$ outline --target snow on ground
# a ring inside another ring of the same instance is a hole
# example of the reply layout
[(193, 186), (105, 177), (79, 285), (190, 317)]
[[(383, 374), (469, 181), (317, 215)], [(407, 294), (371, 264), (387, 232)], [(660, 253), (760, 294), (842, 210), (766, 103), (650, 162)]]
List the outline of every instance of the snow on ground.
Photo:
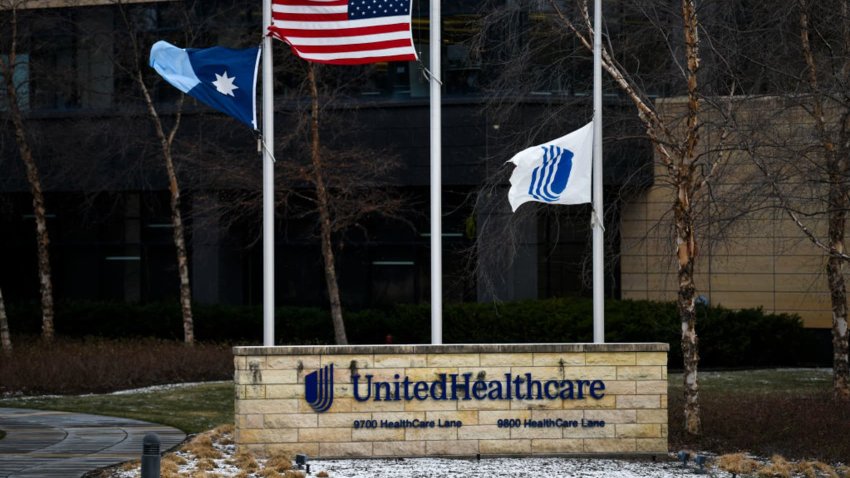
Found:
[[(424, 458), (397, 460), (336, 460), (332, 461), (318, 460), (311, 463), (311, 471), (316, 472), (324, 469), (333, 478), (470, 478), (488, 478), (500, 476), (537, 478), (541, 477), (634, 478), (665, 478), (699, 476), (692, 467), (685, 468), (678, 462), (631, 461), (605, 459), (539, 458), (495, 458), (476, 460)], [(729, 476), (724, 473), (716, 476)]]
[[(570, 477), (583, 478), (670, 478), (703, 476), (691, 464), (684, 468), (680, 462), (667, 460), (654, 462), (649, 460), (623, 460), (580, 458), (529, 457), (525, 458), (485, 458), (480, 460), (451, 458), (379, 459), (310, 460), (310, 477), (315, 477), (324, 471), (329, 478), (488, 478), (507, 475), (512, 478)], [(222, 432), (214, 431), (208, 434), (212, 438), (211, 445), (221, 456), (217, 458), (198, 458), (190, 451), (209, 456), (209, 450), (191, 443), (163, 459), (175, 472), (174, 476), (196, 477), (201, 469), (213, 477), (234, 478), (243, 470), (237, 464), (251, 461), (237, 455), (230, 430)], [(271, 462), (257, 458), (255, 467), (243, 469), (252, 471), (241, 476), (245, 478), (284, 476), (283, 472), (279, 475), (272, 474), (265, 470), (273, 468)], [(140, 470), (137, 463), (132, 467), (118, 467), (112, 471), (111, 478), (140, 478)], [(714, 469), (712, 476), (719, 478), (727, 478), (732, 475)]]

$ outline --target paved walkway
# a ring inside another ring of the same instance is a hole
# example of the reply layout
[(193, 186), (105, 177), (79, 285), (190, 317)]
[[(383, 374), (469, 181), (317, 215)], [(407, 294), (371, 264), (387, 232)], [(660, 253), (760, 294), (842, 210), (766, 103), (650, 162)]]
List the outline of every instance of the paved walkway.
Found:
[(143, 438), (146, 433), (155, 432), (160, 436), (163, 452), (180, 443), (186, 437), (183, 432), (174, 428), (131, 419), (52, 411), (7, 408), (0, 408), (0, 428), (8, 433), (0, 442), (0, 478), (36, 477), (43, 478), (78, 478), (89, 471), (131, 460), (140, 458)]

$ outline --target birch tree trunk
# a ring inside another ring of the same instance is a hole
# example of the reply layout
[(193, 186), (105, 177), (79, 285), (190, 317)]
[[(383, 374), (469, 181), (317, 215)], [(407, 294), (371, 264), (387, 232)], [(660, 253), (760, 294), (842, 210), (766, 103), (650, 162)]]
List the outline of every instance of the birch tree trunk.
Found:
[(42, 339), (48, 342), (52, 341), (54, 337), (54, 308), (52, 278), (49, 256), (49, 238), (46, 217), (46, 209), (39, 172), (30, 147), (14, 81), (14, 70), (16, 62), (17, 28), (17, 10), (13, 8), (11, 14), (11, 45), (7, 60), (0, 59), (0, 67), (4, 76), (9, 112), (14, 125), (16, 141), (21, 158), (25, 165), (27, 179), (32, 197), (33, 212), (35, 220), (39, 278), (42, 314)]
[[(813, 101), (812, 114), (817, 134), (822, 146), (829, 187), (828, 217), (829, 257), (827, 267), (827, 275), (833, 321), (832, 327), (833, 343), (833, 391), (836, 398), (843, 400), (850, 400), (850, 364), (848, 364), (848, 328), (846, 284), (844, 278), (845, 252), (844, 239), (847, 209), (850, 205), (847, 182), (848, 165), (847, 148), (843, 147), (847, 142), (844, 137), (838, 146), (827, 130), (825, 114), (824, 97), (818, 78), (818, 70), (810, 39), (810, 26), (807, 0), (798, 0), (800, 11), (800, 38), (802, 50), (807, 67), (807, 78)], [(845, 17), (844, 32), (845, 48), (850, 48), (850, 35), (848, 31)], [(847, 80), (849, 66), (846, 59), (842, 69), (842, 74)], [(846, 135), (846, 114), (842, 126), (842, 136)], [(843, 11), (847, 12), (847, 2), (842, 2)]]
[(181, 210), (181, 193), (174, 164), (172, 150), (173, 141), (180, 124), (182, 105), (184, 98), (182, 93), (178, 104), (175, 122), (168, 134), (165, 133), (162, 123), (140, 71), (136, 71), (136, 80), (143, 94), (149, 115), (154, 125), (160, 144), (169, 183), (171, 217), (173, 232), (173, 240), (175, 245), (180, 287), (180, 301), (184, 332), (184, 342), (189, 345), (194, 344), (194, 330), (191, 291), (188, 268), (188, 261)]
[(313, 167), (313, 174), (319, 215), (321, 248), (324, 262), (324, 272), (326, 284), (328, 291), (335, 340), (338, 345), (344, 345), (348, 344), (342, 313), (338, 282), (335, 267), (335, 259), (332, 244), (332, 227), (329, 206), (329, 195), (324, 182), (320, 150), (319, 129), (319, 119), (318, 88), (313, 64), (308, 64), (308, 76), (311, 98), (311, 160)]
[(697, 253), (697, 246), (695, 236), (695, 219), (692, 204), (697, 189), (695, 185), (695, 171), (699, 124), (700, 100), (697, 85), (697, 73), (699, 69), (699, 49), (698, 24), (694, 0), (682, 0), (682, 9), (687, 67), (688, 110), (684, 149), (676, 180), (678, 192), (674, 208), (674, 217), (676, 222), (678, 271), (679, 288), (677, 304), (682, 326), (681, 344), (683, 357), (683, 374), (685, 406), (684, 410), (686, 431), (693, 435), (702, 435), (702, 430), (699, 397), (698, 370), (699, 354), (696, 330), (694, 264)]
[(5, 356), (11, 355), (12, 351), (12, 345), (7, 315), (6, 313), (4, 299), (3, 300), (2, 290), (0, 290), (0, 348)]
[(173, 160), (173, 145), (175, 136), (180, 126), (182, 115), (182, 108), (185, 97), (181, 92), (176, 108), (175, 119), (173, 124), (167, 133), (163, 125), (162, 120), (156, 109), (148, 87), (144, 80), (142, 69), (147, 63), (142, 61), (139, 40), (134, 30), (135, 24), (129, 17), (121, 2), (117, 2), (133, 49), (133, 61), (132, 66), (124, 67), (134, 79), (143, 96), (148, 113), (157, 135), (166, 169), (169, 185), (171, 217), (179, 278), (180, 302), (184, 333), (184, 342), (189, 345), (194, 344), (194, 330), (190, 282), (188, 268), (188, 262), (181, 208), (181, 192)]

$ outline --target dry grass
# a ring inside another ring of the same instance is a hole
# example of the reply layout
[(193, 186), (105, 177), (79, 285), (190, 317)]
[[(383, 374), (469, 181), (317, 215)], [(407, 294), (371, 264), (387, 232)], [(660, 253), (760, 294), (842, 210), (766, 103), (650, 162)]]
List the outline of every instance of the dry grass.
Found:
[(770, 456), (777, 453), (794, 460), (817, 460), (828, 463), (847, 462), (850, 450), (850, 407), (835, 401), (830, 391), (814, 392), (810, 391), (774, 393), (770, 391), (745, 391), (732, 386), (722, 390), (701, 390), (700, 397), (704, 432), (701, 438), (690, 437), (684, 432), (683, 407), (683, 395), (671, 393), (669, 397), (669, 414), (670, 450), (701, 449), (723, 454), (746, 450), (755, 456)]
[(174, 459), (167, 455), (161, 460), (160, 467), (162, 478), (169, 478), (170, 475), (174, 477), (178, 476), (179, 470), (179, 465)]
[(797, 472), (802, 474), (807, 478), (840, 478), (833, 467), (824, 463), (816, 461), (802, 461), (797, 464), (796, 469)]
[(267, 468), (266, 468), (256, 474), (259, 476), (265, 478), (284, 478), (284, 475), (282, 475), (273, 469)]
[(759, 463), (742, 453), (737, 453), (735, 454), (728, 454), (718, 457), (716, 463), (718, 468), (734, 475), (745, 475), (753, 473), (759, 467)]
[(329, 476), (329, 474), (325, 471), (321, 471), (316, 474), (317, 478), (328, 478)]
[(182, 451), (192, 455), (200, 459), (218, 459), (222, 458), (221, 452), (214, 447), (212, 441), (210, 434), (204, 433), (197, 436), (181, 448)]
[(765, 478), (791, 478), (794, 468), (792, 464), (787, 461), (784, 457), (777, 455), (771, 456), (771, 463), (757, 470), (757, 476)]
[(306, 478), (306, 474), (304, 471), (300, 470), (288, 470), (283, 474), (284, 478)]
[(91, 338), (80, 339), (58, 338), (48, 346), (39, 340), (30, 338), (16, 337), (17, 341), (12, 357), (0, 360), (0, 396), (7, 394), (21, 394), (25, 395), (102, 393), (161, 384), (232, 379), (233, 363), (231, 348), (227, 345), (198, 343), (190, 347), (181, 342), (155, 339), (113, 339)]
[(134, 460), (132, 461), (127, 462), (123, 463), (120, 467), (120, 470), (125, 471), (129, 471), (140, 467), (141, 465), (140, 461), (138, 460)]
[(292, 466), (291, 458), (285, 454), (276, 454), (268, 459), (265, 465), (266, 468), (272, 469), (278, 472), (284, 472), (290, 470)]
[(255, 458), (252, 453), (246, 452), (237, 452), (229, 462), (233, 465), (237, 467), (241, 470), (248, 472), (254, 472), (258, 470), (259, 466)]

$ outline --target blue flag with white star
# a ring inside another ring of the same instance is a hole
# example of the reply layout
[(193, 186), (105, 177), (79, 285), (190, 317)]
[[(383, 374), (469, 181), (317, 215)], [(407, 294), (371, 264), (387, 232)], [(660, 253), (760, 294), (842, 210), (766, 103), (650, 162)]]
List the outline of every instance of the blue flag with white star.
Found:
[(256, 80), (260, 55), (260, 48), (232, 49), (220, 47), (201, 49), (183, 49), (164, 41), (159, 41), (153, 45), (150, 55), (150, 65), (168, 82), (183, 92), (220, 111), (225, 113), (250, 126), (256, 130)]

